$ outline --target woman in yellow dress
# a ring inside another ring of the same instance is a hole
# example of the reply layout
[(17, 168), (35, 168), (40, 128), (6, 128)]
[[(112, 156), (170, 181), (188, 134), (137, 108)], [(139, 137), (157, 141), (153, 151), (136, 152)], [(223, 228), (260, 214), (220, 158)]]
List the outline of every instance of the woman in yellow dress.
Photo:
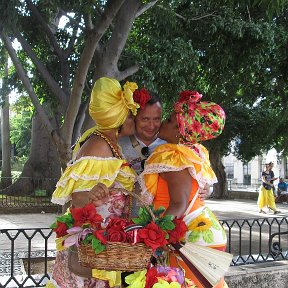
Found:
[[(139, 105), (133, 101), (133, 92), (137, 87), (136, 83), (127, 82), (122, 88), (120, 84), (117, 80), (104, 77), (96, 81), (92, 91), (89, 108), (89, 112), (96, 125), (84, 133), (82, 137), (78, 140), (73, 151), (73, 158), (67, 167), (57, 184), (52, 197), (52, 202), (62, 205), (70, 201), (73, 207), (82, 207), (86, 204), (91, 201), (95, 204), (97, 211), (103, 218), (117, 216), (123, 216), (127, 211), (126, 207), (127, 196), (121, 192), (109, 194), (107, 190), (112, 187), (132, 191), (134, 184), (136, 175), (122, 156), (118, 146), (118, 134), (125, 136), (133, 135), (135, 129), (134, 120)], [(48, 282), (47, 287), (60, 287), (64, 288), (85, 287), (106, 287), (118, 285), (117, 284), (106, 281), (107, 277), (102, 275), (102, 271), (80, 268), (77, 260), (68, 258), (77, 255), (77, 252), (72, 255), (62, 245), (61, 237), (56, 243), (59, 250), (57, 253), (56, 260), (51, 280)], [(94, 196), (96, 195), (105, 195), (105, 198)]]
[(259, 194), (257, 202), (259, 210), (259, 213), (263, 213), (266, 214), (266, 212), (262, 208), (266, 207), (272, 210), (274, 214), (280, 213), (281, 212), (276, 209), (275, 198), (273, 191), (273, 181), (278, 179), (274, 177), (274, 173), (272, 170), (271, 163), (266, 163), (265, 165), (265, 169), (262, 173), (262, 186), (259, 192)]
[[(208, 151), (199, 142), (217, 137), (223, 131), (225, 119), (225, 113), (219, 105), (211, 102), (200, 102), (202, 95), (195, 91), (183, 91), (180, 95), (178, 102), (174, 105), (174, 110), (168, 119), (161, 125), (158, 137), (168, 142), (156, 148), (146, 161), (144, 171), (140, 176), (140, 183), (142, 190), (142, 196), (148, 204), (152, 204), (157, 208), (163, 205), (166, 209), (165, 213), (179, 217), (185, 216), (184, 219), (188, 227), (188, 231), (185, 237), (185, 241), (225, 251), (227, 239), (224, 230), (215, 216), (205, 204), (198, 196), (199, 187), (203, 187), (205, 183), (212, 184), (217, 182), (216, 176), (210, 166)], [(184, 269), (185, 267), (185, 276), (193, 280), (198, 288), (203, 287), (199, 280), (181, 260), (176, 261), (175, 256), (170, 255), (170, 266), (178, 266), (178, 261)], [(227, 287), (223, 279), (214, 287)]]

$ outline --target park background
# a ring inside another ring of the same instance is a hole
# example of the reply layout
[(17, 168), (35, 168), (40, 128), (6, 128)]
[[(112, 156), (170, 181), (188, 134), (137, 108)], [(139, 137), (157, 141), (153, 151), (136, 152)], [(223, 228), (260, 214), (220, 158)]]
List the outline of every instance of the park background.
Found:
[[(287, 1), (256, 0), (252, 1), (145, 1), (135, 0), (95, 1), (46, 1), (18, 0), (8, 1), (1, 0), (0, 5), (1, 66), (2, 132), (2, 194), (13, 195), (31, 195), (37, 190), (53, 191), (56, 180), (71, 157), (71, 147), (82, 131), (91, 126), (91, 120), (87, 111), (91, 89), (96, 79), (102, 76), (114, 77), (122, 81), (136, 81), (138, 85), (156, 91), (162, 98), (165, 117), (181, 90), (190, 89), (199, 91), (204, 95), (203, 100), (215, 101), (223, 107), (227, 115), (225, 131), (220, 137), (207, 143), (211, 161), (219, 182), (214, 187), (214, 198), (229, 198), (227, 175), (222, 162), (223, 157), (231, 153), (249, 170), (249, 161), (273, 148), (277, 151), (277, 160), (283, 167), (282, 176), (287, 176), (287, 90), (288, 63), (287, 46)], [(23, 164), (20, 176), (11, 185), (11, 143), (17, 162)], [(18, 96), (9, 106), (10, 95)], [(247, 182), (248, 176), (243, 175), (242, 183)], [(260, 173), (264, 159), (257, 169)], [(231, 161), (227, 167), (231, 173)]]
[[(222, 135), (206, 144), (210, 154), (211, 163), (219, 181), (213, 188), (213, 197), (221, 199), (222, 207), (234, 207), (229, 203), (225, 205), (222, 199), (233, 196), (228, 179), (236, 179), (237, 186), (259, 183), (264, 161), (274, 161), (278, 176), (287, 177), (288, 94), (288, 0), (246, 0), (242, 1), (226, 0), (205, 1), (171, 0), (54, 0), (0, 0), (0, 70), (1, 122), (1, 202), (5, 207), (5, 214), (12, 207), (28, 212), (35, 208), (47, 211), (56, 208), (48, 205), (50, 196), (63, 169), (71, 157), (71, 147), (82, 132), (92, 124), (87, 111), (91, 90), (96, 79), (103, 76), (113, 77), (124, 83), (128, 80), (137, 82), (140, 87), (145, 87), (158, 93), (163, 101), (164, 118), (170, 111), (181, 90), (196, 90), (203, 94), (203, 100), (214, 101), (223, 107), (227, 116), (226, 126)], [(285, 206), (281, 207), (282, 215), (266, 215), (257, 217), (256, 200), (250, 205), (243, 203), (243, 213), (229, 214), (230, 218), (222, 220), (230, 240), (229, 249), (235, 251), (235, 261), (245, 263), (271, 262), (278, 270), (269, 269), (261, 273), (255, 268), (254, 276), (245, 282), (243, 274), (238, 281), (239, 287), (256, 287), (262, 278), (261, 287), (276, 283), (277, 272), (284, 271), (278, 275), (283, 287), (288, 283), (286, 266), (281, 268), (276, 260), (287, 259), (287, 237), (280, 241), (280, 234), (288, 232)], [(7, 264), (8, 280), (0, 283), (5, 287), (11, 285), (17, 272), (14, 263), (20, 263), (25, 257), (27, 265), (26, 274), (21, 274), (23, 282), (15, 287), (23, 287), (35, 278), (29, 266), (40, 249), (41, 260), (46, 266), (50, 253), (47, 241), (52, 244), (51, 231), (48, 227), (25, 229), (1, 229), (1, 243), (6, 243), (8, 251), (0, 252), (0, 260)], [(275, 233), (279, 243), (277, 251), (271, 250), (271, 236)], [(239, 219), (248, 210), (253, 211), (253, 219)], [(267, 154), (272, 148), (276, 153), (274, 159), (268, 159)], [(33, 241), (40, 237), (43, 246), (33, 246)], [(41, 277), (49, 277), (46, 267), (38, 280), (42, 283)], [(19, 240), (23, 251), (16, 251), (17, 247), (13, 246)], [(14, 198), (19, 202), (6, 202)], [(37, 223), (37, 213), (33, 219)], [(39, 214), (46, 219), (46, 214)], [(251, 285), (255, 279), (256, 286)]]

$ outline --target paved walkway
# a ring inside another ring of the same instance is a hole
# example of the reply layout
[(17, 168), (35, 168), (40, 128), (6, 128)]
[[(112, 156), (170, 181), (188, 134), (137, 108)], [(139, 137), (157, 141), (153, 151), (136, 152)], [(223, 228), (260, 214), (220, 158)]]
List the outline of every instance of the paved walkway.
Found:
[[(267, 214), (259, 214), (256, 201), (252, 200), (241, 199), (227, 200), (216, 200), (206, 200), (206, 203), (214, 213), (218, 216), (219, 219), (240, 219), (253, 218), (270, 217), (274, 217), (273, 213), (266, 210)], [(54, 213), (34, 213), (30, 214), (0, 214), (0, 229), (9, 229), (32, 228), (48, 228), (58, 214)], [(288, 204), (277, 204), (277, 209), (281, 211), (281, 213), (275, 216), (288, 216)]]
[[(27, 230), (18, 234), (14, 231), (9, 231), (9, 236), (2, 233), (0, 235), (0, 285), (6, 281), (5, 278), (10, 277), (11, 263), (10, 256), (13, 242), (14, 256), (14, 276), (22, 278), (24, 269), (22, 259), (27, 257), (27, 252), (31, 247), (32, 256), (35, 257), (43, 256), (45, 248), (45, 237), (50, 231), (49, 229), (38, 232), (34, 235), (35, 231), (34, 228), (47, 228), (54, 222), (55, 218), (58, 214), (54, 213), (34, 213), (32, 214), (0, 214), (0, 229), (11, 229), (32, 228), (30, 232)], [(267, 214), (259, 214), (256, 202), (255, 200), (250, 200), (236, 199), (234, 200), (206, 200), (207, 205), (214, 211), (218, 218), (223, 220), (232, 219), (249, 219), (271, 217), (283, 217), (288, 216), (288, 204), (278, 204), (276, 208), (282, 212), (276, 215), (266, 210)], [(54, 233), (48, 240), (47, 247), (50, 251), (48, 256), (53, 257), (53, 250), (55, 250)], [(11, 283), (11, 287), (18, 287), (14, 286)], [(11, 242), (11, 235), (13, 239)], [(238, 240), (239, 234), (236, 239)]]

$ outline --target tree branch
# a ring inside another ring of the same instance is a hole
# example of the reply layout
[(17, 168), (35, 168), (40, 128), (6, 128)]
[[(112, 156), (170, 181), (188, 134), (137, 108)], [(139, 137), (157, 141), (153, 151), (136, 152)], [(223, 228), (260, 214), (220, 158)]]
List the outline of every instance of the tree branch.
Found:
[(138, 65), (134, 65), (122, 71), (118, 71), (120, 72), (116, 75), (116, 78), (120, 81), (134, 74), (139, 70), (139, 66)]
[(137, 12), (136, 14), (136, 18), (138, 17), (152, 7), (160, 0), (155, 0), (148, 3), (144, 4), (143, 4)]
[(61, 13), (70, 20), (73, 24), (77, 26), (77, 28), (78, 28), (83, 31), (85, 31), (85, 27), (78, 21), (76, 20), (72, 17), (65, 11), (62, 9), (60, 9)]
[(124, 3), (117, 16), (112, 34), (108, 42), (104, 51), (104, 57), (105, 57), (104, 61), (108, 61), (110, 66), (116, 67), (120, 56), (123, 50), (134, 21), (136, 13), (141, 5), (141, 1), (129, 0)]
[(31, 0), (25, 0), (27, 4), (27, 5), (32, 12), (43, 29), (43, 30), (48, 38), (50, 43), (53, 48), (53, 49), (58, 56), (59, 58), (63, 57), (62, 53), (62, 49), (60, 48), (54, 35), (45, 21), (34, 4), (33, 4)]
[[(193, 21), (197, 21), (204, 18), (209, 17), (213, 15), (214, 15), (215, 11), (214, 11), (211, 13), (201, 16), (193, 18), (190, 18), (188, 19), (181, 15), (173, 11), (174, 15), (179, 18), (185, 21), (189, 20)], [(172, 11), (171, 10), (161, 5), (159, 5), (157, 6), (164, 10), (168, 11)]]
[(13, 29), (14, 34), (27, 54), (29, 56), (39, 72), (43, 79), (56, 97), (57, 97), (63, 108), (67, 106), (67, 95), (66, 95), (58, 84), (51, 75), (45, 66), (38, 58), (27, 41), (26, 40), (17, 29)]
[(36, 110), (38, 112), (42, 122), (48, 133), (51, 137), (54, 130), (45, 111), (41, 105), (37, 96), (34, 91), (29, 79), (13, 48), (12, 43), (8, 36), (5, 34), (3, 30), (0, 33), (2, 39), (12, 61), (16, 69), (18, 75), (27, 91)]
[(70, 144), (72, 139), (73, 125), (70, 124), (75, 122), (81, 101), (81, 96), (84, 88), (85, 82), (90, 65), (98, 43), (111, 23), (113, 19), (121, 7), (125, 0), (108, 0), (106, 6), (106, 7), (97, 25), (97, 29), (93, 30), (88, 34), (84, 48), (80, 58), (78, 67), (76, 71), (75, 77), (73, 83), (73, 87), (64, 123), (61, 129), (62, 129), (64, 139)]

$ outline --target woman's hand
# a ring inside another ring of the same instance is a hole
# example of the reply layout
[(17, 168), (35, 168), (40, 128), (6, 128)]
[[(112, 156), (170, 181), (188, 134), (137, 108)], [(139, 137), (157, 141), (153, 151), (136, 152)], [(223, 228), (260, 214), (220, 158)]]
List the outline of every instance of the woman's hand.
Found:
[(109, 192), (108, 188), (105, 184), (101, 183), (98, 183), (89, 191), (89, 195), (88, 196), (91, 202), (96, 206), (98, 206), (105, 203), (108, 196), (109, 196)]
[(198, 197), (202, 200), (204, 200), (209, 196), (210, 192), (210, 188), (209, 184), (206, 183), (204, 187), (203, 188), (199, 188), (199, 193)]

